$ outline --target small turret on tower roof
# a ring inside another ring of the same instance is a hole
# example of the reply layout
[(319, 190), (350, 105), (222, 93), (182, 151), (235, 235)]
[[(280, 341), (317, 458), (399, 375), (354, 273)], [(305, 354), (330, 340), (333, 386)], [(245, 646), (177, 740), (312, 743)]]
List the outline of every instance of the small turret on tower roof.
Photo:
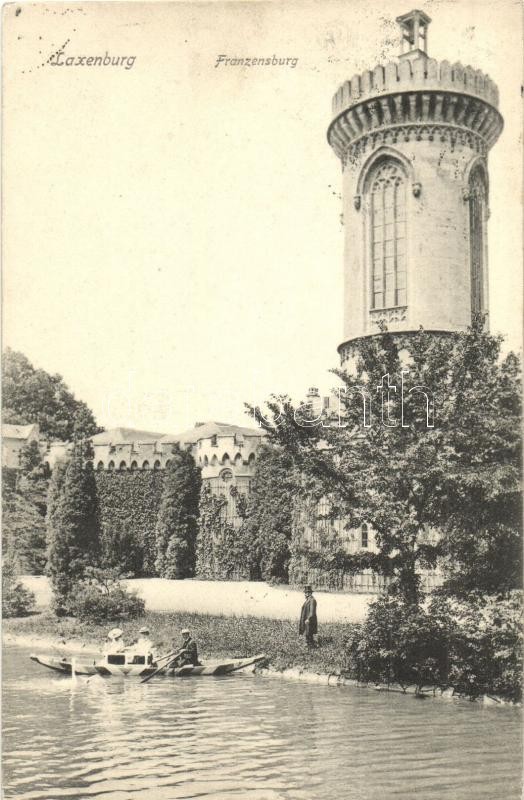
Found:
[(431, 21), (430, 17), (420, 10), (415, 9), (407, 13), (396, 18), (402, 33), (400, 60), (412, 60), (421, 56), (428, 56), (428, 27)]

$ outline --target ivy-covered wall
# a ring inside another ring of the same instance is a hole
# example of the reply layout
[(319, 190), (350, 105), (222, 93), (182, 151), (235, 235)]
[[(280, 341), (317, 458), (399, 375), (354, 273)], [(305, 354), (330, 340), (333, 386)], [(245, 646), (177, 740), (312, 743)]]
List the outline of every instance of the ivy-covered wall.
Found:
[(253, 578), (253, 569), (254, 549), (249, 530), (244, 524), (236, 527), (229, 521), (227, 498), (216, 495), (208, 484), (204, 483), (201, 494), (196, 556), (196, 577), (200, 579), (213, 580), (248, 580)]
[(109, 562), (118, 565), (138, 576), (155, 576), (155, 527), (162, 494), (164, 471), (113, 472), (104, 470), (95, 472), (99, 508), (102, 549)]

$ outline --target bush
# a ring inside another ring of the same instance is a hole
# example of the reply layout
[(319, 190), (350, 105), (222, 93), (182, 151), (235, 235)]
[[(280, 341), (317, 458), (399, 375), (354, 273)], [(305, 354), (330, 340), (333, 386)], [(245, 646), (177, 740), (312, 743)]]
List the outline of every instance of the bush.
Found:
[(524, 640), (522, 625), (522, 594), (517, 590), (504, 597), (480, 595), (470, 596), (467, 600), (436, 596), (430, 606), (429, 613), (441, 620), (440, 624), (448, 626), (449, 683), (468, 696), (475, 697), (487, 693), (496, 694), (517, 702), (522, 699), (523, 648)]
[(92, 568), (87, 568), (86, 577), (75, 586), (71, 594), (68, 605), (68, 612), (82, 621), (97, 624), (129, 620), (141, 616), (145, 610), (145, 603), (136, 593), (127, 591), (121, 584), (119, 579), (125, 576), (120, 576), (117, 570)]
[(446, 630), (420, 607), (407, 604), (397, 597), (384, 596), (372, 604), (365, 622), (355, 627), (347, 640), (346, 647), (353, 674), (361, 681), (379, 683), (397, 683), (404, 689), (409, 685), (415, 685), (418, 692), (425, 685), (441, 685), (447, 681), (447, 659)]
[(394, 682), (404, 688), (414, 684), (419, 692), (423, 686), (442, 687), (452, 686), (456, 691), (472, 698), (485, 694), (495, 694), (516, 702), (522, 699), (522, 649), (523, 645), (522, 618), (522, 598), (520, 592), (515, 591), (505, 597), (476, 595), (464, 600), (436, 595), (426, 608), (407, 604), (397, 597), (386, 596), (371, 605), (365, 622), (355, 627), (346, 641), (349, 671), (360, 681), (389, 684)]
[(13, 564), (5, 560), (2, 571), (2, 615), (5, 617), (15, 617), (26, 616), (33, 610), (35, 603), (35, 597), (33, 593), (25, 588), (16, 578)]

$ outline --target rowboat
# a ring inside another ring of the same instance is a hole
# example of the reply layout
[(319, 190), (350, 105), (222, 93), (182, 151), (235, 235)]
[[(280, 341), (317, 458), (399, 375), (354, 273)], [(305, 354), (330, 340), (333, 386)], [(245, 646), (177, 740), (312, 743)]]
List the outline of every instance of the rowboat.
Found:
[[(143, 678), (157, 671), (158, 667), (151, 657), (143, 654), (120, 653), (91, 658), (81, 657), (77, 658), (69, 656), (60, 657), (53, 655), (30, 655), (31, 660), (54, 671), (71, 676), (74, 670), (74, 675), (131, 676), (139, 676)], [(243, 658), (233, 658), (226, 661), (213, 660), (199, 666), (187, 665), (179, 667), (170, 668), (158, 674), (165, 674), (171, 677), (218, 676), (232, 673), (247, 667), (261, 662), (265, 659), (265, 655), (261, 654), (253, 657)]]
[(41, 655), (31, 654), (30, 658), (35, 662), (50, 669), (69, 676), (72, 674), (72, 664), (74, 661), (75, 674), (82, 675), (93, 675), (98, 673), (95, 666), (96, 660), (80, 659), (65, 657), (60, 658), (53, 655)]

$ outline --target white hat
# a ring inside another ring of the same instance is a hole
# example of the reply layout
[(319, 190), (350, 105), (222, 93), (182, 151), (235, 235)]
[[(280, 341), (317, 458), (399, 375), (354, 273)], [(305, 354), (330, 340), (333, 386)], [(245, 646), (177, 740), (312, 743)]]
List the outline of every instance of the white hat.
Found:
[(181, 632), (183, 636), (185, 634), (190, 634), (190, 630), (186, 628), (184, 630), (183, 628)]
[(123, 631), (122, 630), (118, 628), (113, 628), (108, 634), (108, 638), (111, 639), (115, 639), (119, 638), (123, 635)]

